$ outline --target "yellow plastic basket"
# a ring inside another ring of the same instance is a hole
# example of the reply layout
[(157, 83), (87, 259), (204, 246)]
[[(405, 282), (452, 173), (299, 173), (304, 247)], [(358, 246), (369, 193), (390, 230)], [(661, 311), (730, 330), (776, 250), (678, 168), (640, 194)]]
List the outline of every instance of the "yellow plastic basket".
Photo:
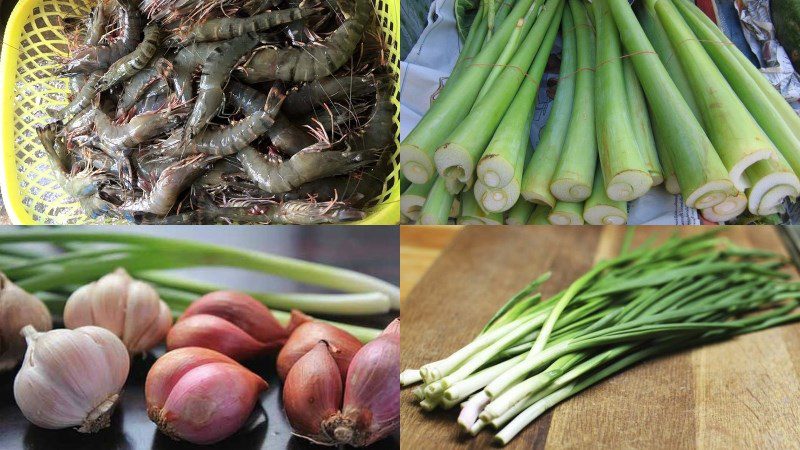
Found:
[[(48, 122), (48, 108), (67, 104), (68, 83), (66, 79), (57, 75), (59, 69), (58, 58), (66, 56), (68, 52), (61, 24), (67, 18), (86, 17), (95, 1), (91, 0), (20, 0), (11, 15), (5, 31), (0, 66), (2, 73), (2, 102), (0, 106), (1, 142), (0, 174), (3, 200), (11, 221), (16, 224), (86, 224), (99, 222), (83, 214), (77, 202), (70, 198), (56, 182), (34, 128)], [(394, 169), (387, 179), (388, 188), (381, 194), (379, 202), (359, 224), (376, 225), (391, 225), (399, 223), (399, 205), (400, 191), (398, 163), (395, 154)], [(397, 80), (399, 73), (400, 0), (375, 0), (377, 13), (389, 47), (389, 63)], [(399, 139), (399, 107), (397, 92), (399, 86), (395, 83), (395, 139)]]

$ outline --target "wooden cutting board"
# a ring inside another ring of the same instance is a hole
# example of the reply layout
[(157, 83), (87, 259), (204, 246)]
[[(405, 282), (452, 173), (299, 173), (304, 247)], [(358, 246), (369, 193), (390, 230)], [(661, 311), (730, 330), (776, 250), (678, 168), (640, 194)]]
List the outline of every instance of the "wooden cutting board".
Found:
[[(800, 445), (800, 323), (740, 337), (734, 340), (648, 361), (632, 368), (560, 404), (523, 431), (507, 448), (675, 449), (796, 448)], [(406, 298), (403, 305), (402, 368), (413, 368), (446, 356), (470, 341), (508, 297), (548, 269), (554, 274), (542, 290), (547, 296), (564, 288), (600, 258), (616, 253), (625, 230), (620, 227), (586, 227), (467, 227), (457, 235)], [(461, 434), (455, 422), (457, 410), (424, 412), (415, 403), (410, 389), (404, 389), (401, 398), (401, 448), (410, 449), (486, 448), (490, 445), (492, 434), (486, 432), (473, 439)], [(776, 229), (769, 227), (735, 227), (724, 233), (740, 245), (784, 251)], [(678, 228), (647, 227), (637, 229), (635, 244), (654, 234), (668, 235)], [(422, 232), (402, 236), (401, 247), (407, 247), (406, 238), (421, 239)], [(682, 234), (707, 230), (683, 226)], [(403, 260), (402, 267), (414, 267)]]

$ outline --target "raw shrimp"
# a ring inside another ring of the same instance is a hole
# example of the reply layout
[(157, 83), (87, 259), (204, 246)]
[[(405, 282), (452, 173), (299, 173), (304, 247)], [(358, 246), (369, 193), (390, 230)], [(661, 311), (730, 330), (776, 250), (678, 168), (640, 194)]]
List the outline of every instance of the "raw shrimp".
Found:
[(194, 96), (193, 89), (193, 77), (196, 70), (208, 57), (211, 52), (218, 46), (218, 43), (200, 43), (190, 45), (180, 50), (175, 56), (172, 62), (174, 71), (173, 84), (179, 101), (184, 104), (188, 104)]
[(158, 111), (164, 108), (169, 102), (171, 91), (168, 82), (162, 78), (157, 80), (157, 82), (149, 87), (142, 98), (135, 104), (135, 111), (137, 114), (141, 114)]
[[(293, 155), (303, 149), (316, 144), (316, 140), (310, 136), (307, 132), (290, 121), (281, 113), (275, 119), (275, 123), (267, 130), (267, 134), (272, 144), (286, 154)], [(237, 82), (231, 81), (228, 86), (227, 92), (234, 105), (242, 110), (246, 114), (251, 114), (259, 109), (266, 101), (266, 96), (255, 89)], [(285, 103), (283, 109), (285, 109)]]
[(330, 75), (347, 62), (357, 47), (365, 28), (371, 17), (372, 7), (370, 0), (355, 0), (354, 11), (331, 35), (319, 42), (312, 43), (302, 47), (280, 48), (267, 47), (256, 51), (241, 68), (241, 78), (250, 83), (272, 80), (295, 81), (309, 81)]
[(120, 82), (128, 79), (145, 67), (150, 61), (156, 53), (160, 36), (160, 31), (158, 26), (153, 24), (145, 27), (144, 34), (144, 39), (137, 46), (134, 51), (114, 62), (100, 80), (97, 86), (97, 90), (101, 92), (106, 90)]
[(328, 77), (310, 82), (302, 86), (296, 91), (288, 94), (283, 110), (287, 114), (293, 116), (302, 116), (309, 115), (318, 110), (318, 106), (324, 103), (336, 101), (347, 101), (351, 99), (374, 93), (376, 81), (373, 75), (362, 76)]
[(112, 157), (118, 157), (141, 144), (153, 138), (178, 126), (182, 120), (181, 116), (169, 108), (159, 112), (143, 114), (133, 117), (128, 123), (120, 125), (114, 125), (108, 115), (104, 113), (97, 114), (95, 118), (95, 127), (99, 147)]
[(170, 216), (152, 221), (144, 221), (141, 223), (164, 224), (207, 223), (243, 223), (307, 225), (343, 222), (364, 219), (365, 213), (341, 203), (329, 202), (289, 201), (281, 203), (274, 203), (249, 207), (216, 207), (212, 205), (189, 212)]
[(219, 158), (205, 155), (193, 155), (185, 159), (181, 160), (165, 169), (160, 174), (152, 189), (141, 197), (123, 204), (119, 209), (128, 220), (133, 221), (136, 213), (149, 213), (164, 216), (172, 209), (180, 193), (194, 181), (205, 169), (207, 164)]
[(181, 27), (170, 39), (183, 44), (190, 42), (224, 41), (252, 32), (262, 31), (308, 17), (319, 10), (311, 8), (292, 8), (282, 10), (268, 11), (260, 14), (242, 18), (236, 17), (226, 17), (211, 19), (204, 22)]
[(143, 20), (140, 13), (135, 4), (120, 0), (119, 17), (119, 27), (121, 31), (120, 37), (112, 43), (105, 45), (91, 45), (76, 51), (74, 56), (66, 63), (64, 73), (88, 73), (109, 68), (113, 63), (134, 50), (141, 38)]
[(87, 81), (74, 97), (70, 103), (60, 110), (54, 113), (56, 117), (61, 120), (64, 120), (73, 116), (79, 113), (91, 105), (97, 91), (97, 87), (102, 77), (102, 73), (98, 71), (91, 74)]
[(222, 156), (232, 155), (243, 149), (270, 129), (273, 124), (285, 97), (280, 87), (273, 87), (266, 98), (263, 109), (254, 111), (244, 119), (232, 125), (213, 130), (205, 130), (189, 142), (185, 142), (174, 133), (162, 145), (165, 149), (163, 154), (174, 155), (181, 155), (193, 153), (203, 153), (211, 155)]
[(259, 36), (254, 33), (250, 33), (219, 44), (210, 52), (203, 65), (200, 81), (198, 87), (198, 93), (194, 108), (185, 125), (186, 135), (189, 139), (196, 136), (205, 125), (218, 113), (222, 106), (224, 98), (223, 85), (228, 78), (233, 68), (243, 56), (247, 55), (259, 42)]
[(87, 25), (87, 31), (84, 43), (87, 46), (93, 46), (99, 43), (105, 33), (108, 19), (106, 15), (105, 4), (104, 0), (98, 0), (97, 4), (90, 14)]
[(136, 104), (149, 89), (152, 85), (160, 80), (164, 80), (170, 71), (169, 67), (170, 63), (164, 58), (157, 57), (153, 59), (149, 65), (140, 71), (133, 75), (125, 86), (118, 100), (117, 111), (117, 117), (121, 117)]
[(313, 180), (351, 172), (369, 163), (370, 152), (351, 152), (304, 150), (284, 161), (277, 155), (263, 156), (256, 150), (250, 147), (239, 152), (237, 156), (242, 164), (243, 168), (250, 178), (265, 192), (275, 194), (289, 191), (303, 184)]

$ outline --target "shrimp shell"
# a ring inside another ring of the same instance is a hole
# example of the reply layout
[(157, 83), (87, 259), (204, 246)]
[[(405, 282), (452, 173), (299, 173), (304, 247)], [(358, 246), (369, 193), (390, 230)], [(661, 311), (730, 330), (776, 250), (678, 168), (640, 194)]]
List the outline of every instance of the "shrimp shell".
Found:
[(97, 114), (94, 121), (99, 147), (112, 157), (118, 157), (125, 152), (179, 125), (181, 119), (178, 115), (174, 115), (171, 110), (167, 109), (156, 113), (141, 114), (132, 118), (129, 123), (118, 125), (113, 124), (109, 116), (104, 113)]
[(302, 86), (296, 91), (288, 94), (283, 110), (287, 114), (293, 116), (302, 116), (312, 114), (316, 111), (318, 106), (324, 103), (336, 101), (347, 101), (351, 99), (374, 93), (376, 84), (375, 76), (370, 75), (362, 76), (328, 77), (310, 82)]
[(109, 45), (91, 45), (76, 51), (74, 55), (65, 65), (64, 73), (90, 73), (95, 71), (108, 69), (113, 63), (134, 50), (141, 38), (143, 20), (139, 11), (134, 5), (129, 5), (124, 2), (120, 2), (120, 10), (119, 17), (121, 33), (119, 39)]
[(160, 34), (159, 26), (153, 24), (146, 27), (144, 31), (144, 39), (137, 46), (134, 51), (114, 62), (100, 80), (97, 87), (98, 91), (102, 92), (117, 84), (131, 77), (141, 70), (146, 67), (157, 51)]
[(222, 106), (224, 98), (223, 85), (230, 75), (231, 71), (242, 57), (248, 54), (259, 42), (258, 34), (249, 33), (219, 44), (210, 52), (203, 65), (202, 72), (198, 88), (198, 93), (193, 110), (189, 116), (185, 128), (187, 137), (191, 138), (197, 135), (204, 126), (218, 113)]
[(240, 151), (237, 155), (247, 175), (264, 191), (273, 194), (288, 192), (308, 182), (318, 179), (352, 172), (368, 163), (369, 152), (350, 152), (305, 150), (298, 153), (287, 160), (283, 161), (275, 157), (264, 157), (255, 149), (250, 147)]
[[(267, 130), (267, 134), (272, 144), (283, 152), (293, 156), (301, 150), (317, 143), (308, 133), (290, 121), (281, 113), (276, 116), (274, 124)], [(266, 96), (255, 89), (237, 82), (231, 81), (228, 86), (228, 95), (236, 107), (241, 108), (245, 114), (251, 114), (257, 110), (260, 106), (266, 102)], [(281, 110), (285, 110), (285, 102)]]
[(218, 41), (227, 40), (253, 32), (264, 31), (277, 26), (303, 19), (319, 11), (313, 8), (291, 8), (282, 10), (270, 11), (244, 18), (234, 17), (226, 17), (210, 19), (202, 23), (197, 23), (183, 28), (171, 38), (180, 43)]
[(55, 117), (61, 120), (64, 120), (77, 114), (84, 110), (91, 105), (97, 91), (97, 87), (102, 77), (102, 72), (94, 72), (88, 79), (69, 104), (60, 110), (54, 113)]
[(372, 6), (369, 0), (355, 0), (355, 12), (346, 20), (329, 36), (321, 41), (306, 45), (302, 47), (280, 48), (267, 47), (256, 51), (252, 56), (241, 68), (241, 78), (250, 84), (270, 80), (278, 80), (299, 82), (312, 80), (331, 75), (349, 60), (356, 48), (371, 16)]

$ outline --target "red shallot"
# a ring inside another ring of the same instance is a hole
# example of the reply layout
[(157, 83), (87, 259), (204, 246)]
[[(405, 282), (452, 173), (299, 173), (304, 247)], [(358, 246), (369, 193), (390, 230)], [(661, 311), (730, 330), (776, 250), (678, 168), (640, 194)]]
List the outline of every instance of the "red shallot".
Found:
[(342, 379), (344, 379), (351, 360), (356, 353), (362, 346), (359, 340), (347, 332), (327, 323), (316, 321), (302, 323), (292, 333), (279, 353), (277, 360), (277, 370), (281, 379), (285, 380), (289, 371), (296, 362), (322, 340), (327, 342), (330, 352), (339, 369)]

